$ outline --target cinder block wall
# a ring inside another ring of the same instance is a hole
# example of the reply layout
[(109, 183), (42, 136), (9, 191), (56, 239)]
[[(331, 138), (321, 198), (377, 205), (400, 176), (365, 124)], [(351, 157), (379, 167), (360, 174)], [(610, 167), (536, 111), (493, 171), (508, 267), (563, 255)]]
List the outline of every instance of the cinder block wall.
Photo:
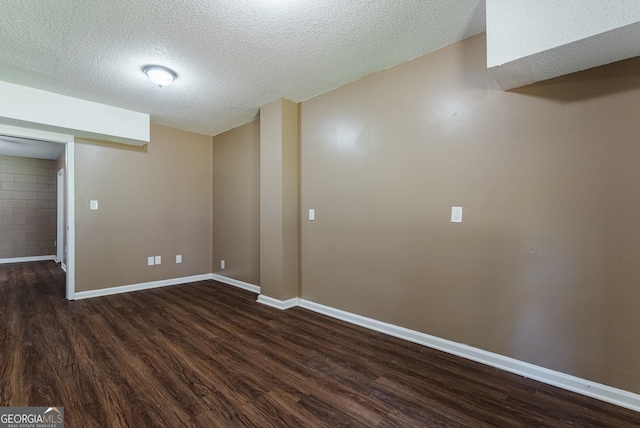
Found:
[(0, 258), (10, 258), (51, 255), (55, 255), (57, 193), (56, 176), (57, 172), (54, 160), (35, 159), (0, 155)]

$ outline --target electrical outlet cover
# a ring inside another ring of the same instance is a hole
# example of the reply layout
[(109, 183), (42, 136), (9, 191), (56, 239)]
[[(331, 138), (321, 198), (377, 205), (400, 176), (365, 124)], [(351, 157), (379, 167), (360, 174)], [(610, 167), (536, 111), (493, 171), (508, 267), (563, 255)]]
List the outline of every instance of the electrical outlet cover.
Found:
[(456, 223), (462, 223), (462, 214), (463, 208), (461, 207), (452, 207), (451, 214), (451, 222)]

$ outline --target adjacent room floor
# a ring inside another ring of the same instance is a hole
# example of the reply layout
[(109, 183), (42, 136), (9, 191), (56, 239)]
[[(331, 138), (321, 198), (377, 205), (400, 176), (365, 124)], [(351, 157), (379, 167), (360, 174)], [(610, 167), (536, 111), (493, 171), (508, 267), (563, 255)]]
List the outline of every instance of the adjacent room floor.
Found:
[(289, 427), (494, 426), (579, 426), (608, 427), (640, 426), (640, 414), (443, 353), (328, 318), (300, 308), (280, 311), (256, 303), (254, 294), (212, 281), (208, 281), (73, 302), (64, 300), (64, 274), (54, 262), (0, 265), (0, 406), (64, 406), (66, 427), (193, 427), (262, 426)]

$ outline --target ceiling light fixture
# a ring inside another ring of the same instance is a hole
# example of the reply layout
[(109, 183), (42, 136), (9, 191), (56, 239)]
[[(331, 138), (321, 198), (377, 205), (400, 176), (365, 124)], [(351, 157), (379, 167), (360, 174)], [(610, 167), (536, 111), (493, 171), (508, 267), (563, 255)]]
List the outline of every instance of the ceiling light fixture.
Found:
[(156, 65), (147, 65), (142, 68), (142, 70), (149, 78), (153, 83), (157, 85), (161, 88), (170, 84), (177, 78), (177, 74), (170, 69), (162, 66)]

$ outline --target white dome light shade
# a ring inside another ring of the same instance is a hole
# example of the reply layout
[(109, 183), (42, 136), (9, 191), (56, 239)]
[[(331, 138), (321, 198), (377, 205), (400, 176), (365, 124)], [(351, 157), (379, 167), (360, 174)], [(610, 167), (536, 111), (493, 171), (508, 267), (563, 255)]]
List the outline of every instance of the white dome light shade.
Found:
[(160, 87), (166, 86), (172, 83), (177, 77), (175, 72), (165, 67), (156, 65), (147, 65), (142, 68), (142, 70), (149, 78), (152, 82)]

